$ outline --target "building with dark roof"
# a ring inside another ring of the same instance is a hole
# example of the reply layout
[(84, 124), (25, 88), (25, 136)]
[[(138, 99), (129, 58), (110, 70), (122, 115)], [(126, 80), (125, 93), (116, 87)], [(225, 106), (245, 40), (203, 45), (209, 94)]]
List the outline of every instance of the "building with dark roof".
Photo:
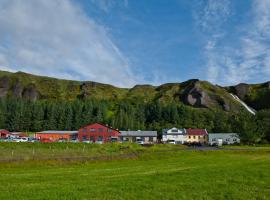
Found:
[(157, 141), (157, 131), (143, 131), (139, 130), (137, 131), (120, 131), (120, 140), (124, 142), (137, 142), (143, 144), (147, 144), (156, 143)]

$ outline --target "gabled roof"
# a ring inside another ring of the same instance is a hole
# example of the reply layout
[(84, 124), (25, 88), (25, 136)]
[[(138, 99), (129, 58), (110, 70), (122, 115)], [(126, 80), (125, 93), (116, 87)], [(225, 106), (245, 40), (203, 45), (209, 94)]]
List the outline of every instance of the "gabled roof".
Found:
[(76, 134), (79, 132), (77, 131), (65, 131), (59, 130), (61, 131), (57, 130), (45, 130), (47, 131), (37, 132), (37, 134)]
[(186, 129), (187, 135), (208, 135), (208, 133), (206, 129)]
[(132, 136), (136, 137), (134, 136), (141, 137), (149, 137), (147, 136), (153, 137), (157, 137), (157, 131), (120, 131), (120, 136)]
[(180, 129), (173, 127), (174, 128), (167, 129), (163, 129), (162, 131), (163, 135), (181, 135), (186, 134), (186, 130), (184, 129)]
[(96, 122), (97, 123), (88, 124), (81, 127), (79, 129), (85, 128), (85, 127), (93, 125), (98, 124), (102, 126), (107, 127), (109, 129), (114, 130), (118, 132), (121, 132), (119, 130), (111, 127), (102, 123)]

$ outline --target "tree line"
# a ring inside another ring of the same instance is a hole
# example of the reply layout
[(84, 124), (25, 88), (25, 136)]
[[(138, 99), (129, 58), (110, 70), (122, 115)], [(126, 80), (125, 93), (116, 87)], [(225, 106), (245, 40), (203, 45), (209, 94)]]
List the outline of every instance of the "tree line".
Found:
[(148, 103), (139, 102), (121, 101), (115, 102), (104, 100), (98, 100), (92, 99), (88, 100), (60, 101), (43, 100), (34, 102), (21, 99), (11, 98), (0, 98), (0, 128), (7, 129), (11, 131), (28, 131), (33, 132), (45, 130), (77, 130), (84, 125), (96, 122), (101, 122), (112, 126), (121, 130), (157, 130), (160, 135), (163, 128), (179, 127), (180, 128), (205, 128), (210, 132), (234, 132), (239, 133), (243, 142), (248, 143), (263, 143), (270, 142), (270, 110), (263, 110), (258, 112), (255, 116), (243, 110), (238, 113), (230, 113), (219, 110), (202, 109), (198, 109), (179, 103), (168, 103), (164, 104), (157, 101)]

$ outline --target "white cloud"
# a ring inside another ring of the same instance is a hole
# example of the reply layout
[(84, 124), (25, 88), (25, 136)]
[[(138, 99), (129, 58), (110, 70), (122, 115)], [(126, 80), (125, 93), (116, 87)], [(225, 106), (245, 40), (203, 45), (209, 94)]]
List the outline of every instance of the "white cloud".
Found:
[(126, 87), (131, 86), (137, 81), (129, 66), (129, 62), (111, 40), (106, 30), (106, 28), (98, 24), (86, 15), (74, 1), (68, 0), (1, 0), (0, 5), (0, 66), (5, 66), (5, 69), (26, 71), (26, 72), (63, 78), (69, 78), (83, 80), (90, 80), (118, 85)]
[[(212, 6), (206, 5), (204, 11), (206, 18), (201, 20), (204, 21), (203, 25), (208, 28), (205, 33), (207, 40), (205, 47), (205, 54), (207, 61), (207, 66), (208, 80), (213, 82), (227, 85), (253, 81), (264, 80), (270, 75), (270, 12), (269, 14), (270, 6), (270, 0), (254, 0), (251, 7), (251, 19), (247, 19), (247, 23), (241, 25), (242, 30), (246, 30), (237, 38), (235, 38), (235, 43), (226, 43), (228, 42), (225, 37), (227, 31), (232, 31), (230, 30), (224, 30), (223, 27), (230, 15), (229, 7), (222, 9), (220, 6), (231, 5), (223, 2), (219, 7), (216, 5), (218, 1)], [(223, 18), (215, 17), (216, 14), (227, 18)], [(208, 8), (213, 8), (211, 12), (206, 9)], [(208, 5), (212, 3), (212, 1), (208, 1)], [(208, 24), (209, 18), (212, 20)], [(213, 20), (209, 16), (213, 16)], [(224, 46), (224, 40), (226, 44)]]
[(103, 11), (108, 13), (111, 9), (118, 5), (119, 7), (119, 5), (126, 8), (127, 6), (128, 8), (128, 0), (90, 0), (91, 3), (96, 5), (99, 9), (103, 10)]

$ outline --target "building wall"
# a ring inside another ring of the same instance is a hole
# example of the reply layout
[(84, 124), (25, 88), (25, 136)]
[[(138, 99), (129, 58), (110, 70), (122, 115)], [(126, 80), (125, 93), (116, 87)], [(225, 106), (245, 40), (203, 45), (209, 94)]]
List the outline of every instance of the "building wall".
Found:
[(136, 136), (121, 136), (121, 141), (128, 142), (136, 142), (136, 139), (141, 139), (146, 143), (156, 143), (157, 141), (157, 137), (149, 136), (144, 137)]
[(163, 135), (162, 137), (162, 141), (165, 142), (167, 142), (169, 140), (173, 140), (177, 142), (178, 143), (184, 144), (182, 143), (186, 142), (187, 138), (187, 136), (185, 135)]
[(187, 142), (190, 143), (206, 143), (208, 142), (208, 138), (207, 135), (188, 135), (187, 138)]
[(83, 141), (86, 140), (94, 142), (99, 141), (106, 142), (110, 142), (111, 140), (111, 138), (118, 138), (120, 133), (116, 130), (101, 124), (97, 123), (89, 125), (88, 125), (79, 129), (78, 133), (78, 137), (79, 141)]
[(72, 135), (70, 134), (46, 134), (36, 133), (35, 136), (35, 138), (40, 139), (49, 139), (53, 141), (58, 141), (60, 139), (64, 139), (68, 140), (72, 139)]
[(10, 132), (6, 130), (1, 130), (0, 133), (0, 138), (5, 138), (9, 136)]
[(226, 134), (227, 133), (221, 134), (209, 133), (209, 137), (208, 141), (210, 145), (213, 145), (218, 143), (218, 139), (221, 139), (223, 144), (231, 144), (240, 143), (240, 140), (238, 134), (233, 133), (229, 134), (230, 133)]

